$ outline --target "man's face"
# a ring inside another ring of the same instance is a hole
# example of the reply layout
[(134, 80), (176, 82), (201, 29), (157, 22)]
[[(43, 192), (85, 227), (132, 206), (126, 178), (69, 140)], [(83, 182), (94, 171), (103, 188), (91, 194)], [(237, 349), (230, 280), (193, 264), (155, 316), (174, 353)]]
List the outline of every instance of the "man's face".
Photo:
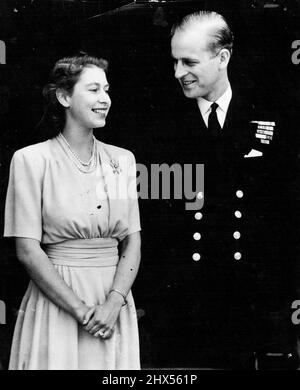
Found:
[(208, 40), (209, 38), (204, 30), (197, 30), (190, 27), (185, 30), (178, 30), (172, 38), (171, 45), (172, 56), (174, 60), (175, 77), (178, 79), (181, 86), (186, 97), (191, 98), (195, 98), (202, 97), (211, 101), (215, 100), (217, 94), (224, 74), (219, 67), (220, 62), (219, 55), (216, 56), (207, 49)]

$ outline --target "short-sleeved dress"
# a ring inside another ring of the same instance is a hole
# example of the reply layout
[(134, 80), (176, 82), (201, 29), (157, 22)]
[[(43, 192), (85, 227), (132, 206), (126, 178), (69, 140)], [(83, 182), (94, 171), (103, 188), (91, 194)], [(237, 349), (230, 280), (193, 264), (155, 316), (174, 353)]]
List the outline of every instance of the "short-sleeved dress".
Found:
[[(80, 170), (75, 157), (58, 136), (47, 141), (18, 150), (13, 156), (6, 202), (4, 236), (24, 237), (38, 240), (61, 277), (86, 304), (90, 306), (104, 302), (112, 286), (118, 260), (118, 243), (128, 235), (140, 230), (140, 225), (135, 176), (136, 172), (134, 155), (127, 150), (97, 141), (97, 168), (88, 174)], [(139, 342), (136, 310), (131, 292), (127, 296), (128, 305), (122, 306), (112, 337), (104, 340), (91, 335), (68, 313), (51, 302), (31, 280), (22, 301), (17, 320), (12, 345), (9, 369), (42, 370), (57, 369), (70, 370), (93, 369), (97, 370), (140, 369)]]

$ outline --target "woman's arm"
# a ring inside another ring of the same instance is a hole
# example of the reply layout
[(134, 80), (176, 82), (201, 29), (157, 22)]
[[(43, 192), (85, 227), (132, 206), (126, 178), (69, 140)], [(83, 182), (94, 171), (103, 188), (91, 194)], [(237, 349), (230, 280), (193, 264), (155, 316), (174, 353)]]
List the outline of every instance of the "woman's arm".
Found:
[(31, 278), (39, 288), (52, 302), (72, 315), (79, 323), (83, 324), (87, 323), (94, 311), (94, 308), (91, 308), (84, 304), (80, 299), (64, 281), (57, 272), (46, 254), (42, 249), (38, 240), (27, 238), (16, 238), (16, 250), (19, 261), (23, 264)]
[[(141, 255), (141, 243), (140, 232), (135, 232), (125, 237), (121, 244), (122, 245), (120, 253), (120, 257), (113, 283), (111, 290), (104, 304), (97, 306), (94, 314), (85, 328), (89, 332), (94, 335), (97, 336), (100, 329), (102, 334), (104, 333), (104, 338), (108, 338), (111, 336), (113, 329), (121, 308), (124, 303), (124, 299), (119, 292), (120, 292), (126, 297), (132, 286), (137, 274), (139, 267)], [(118, 292), (112, 290), (117, 290)]]
[[(130, 290), (137, 275), (140, 263), (141, 255), (141, 243), (140, 232), (136, 232), (125, 237), (121, 244), (120, 257), (112, 288), (122, 292), (126, 297)], [(110, 295), (115, 295), (117, 294), (120, 299), (119, 294), (115, 293), (111, 293)], [(122, 304), (124, 299), (121, 299)]]

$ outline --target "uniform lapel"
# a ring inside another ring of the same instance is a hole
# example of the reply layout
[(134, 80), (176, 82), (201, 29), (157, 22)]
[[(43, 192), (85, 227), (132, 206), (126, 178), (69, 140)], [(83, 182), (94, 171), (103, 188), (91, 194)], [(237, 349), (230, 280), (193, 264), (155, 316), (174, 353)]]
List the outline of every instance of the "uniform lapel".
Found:
[(250, 124), (251, 116), (251, 104), (234, 89), (233, 90), (232, 98), (231, 100), (226, 117), (223, 129), (225, 138), (228, 143), (232, 145), (234, 153), (238, 156), (242, 158), (244, 154), (248, 153), (251, 148), (251, 141), (253, 136)]

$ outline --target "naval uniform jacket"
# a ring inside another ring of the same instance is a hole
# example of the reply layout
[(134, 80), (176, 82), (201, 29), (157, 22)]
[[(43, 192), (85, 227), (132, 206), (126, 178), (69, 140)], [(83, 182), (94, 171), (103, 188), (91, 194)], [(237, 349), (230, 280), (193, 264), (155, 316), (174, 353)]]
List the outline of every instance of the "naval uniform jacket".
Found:
[(278, 163), (283, 159), (273, 145), (277, 136), (277, 121), (267, 113), (257, 113), (255, 106), (243, 99), (234, 90), (220, 138), (215, 139), (209, 134), (195, 100), (184, 99), (174, 111), (174, 128), (171, 149), (173, 153), (170, 163), (191, 164), (204, 163), (204, 207), (198, 211), (185, 211), (186, 199), (166, 201), (163, 212), (168, 215), (165, 220), (164, 226), (160, 228), (165, 248), (161, 265), (163, 286), (159, 294), (166, 296), (161, 315), (162, 321), (172, 321), (175, 344), (178, 331), (190, 336), (200, 348), (204, 348), (205, 343), (220, 349), (220, 342), (225, 341), (229, 345), (235, 342), (242, 348), (253, 348), (251, 334), (255, 334), (258, 313), (275, 310), (282, 305), (282, 295), (285, 273), (282, 267), (282, 251), (284, 251), (284, 238), (280, 229), (280, 191), (284, 188), (276, 182), (282, 177)]

